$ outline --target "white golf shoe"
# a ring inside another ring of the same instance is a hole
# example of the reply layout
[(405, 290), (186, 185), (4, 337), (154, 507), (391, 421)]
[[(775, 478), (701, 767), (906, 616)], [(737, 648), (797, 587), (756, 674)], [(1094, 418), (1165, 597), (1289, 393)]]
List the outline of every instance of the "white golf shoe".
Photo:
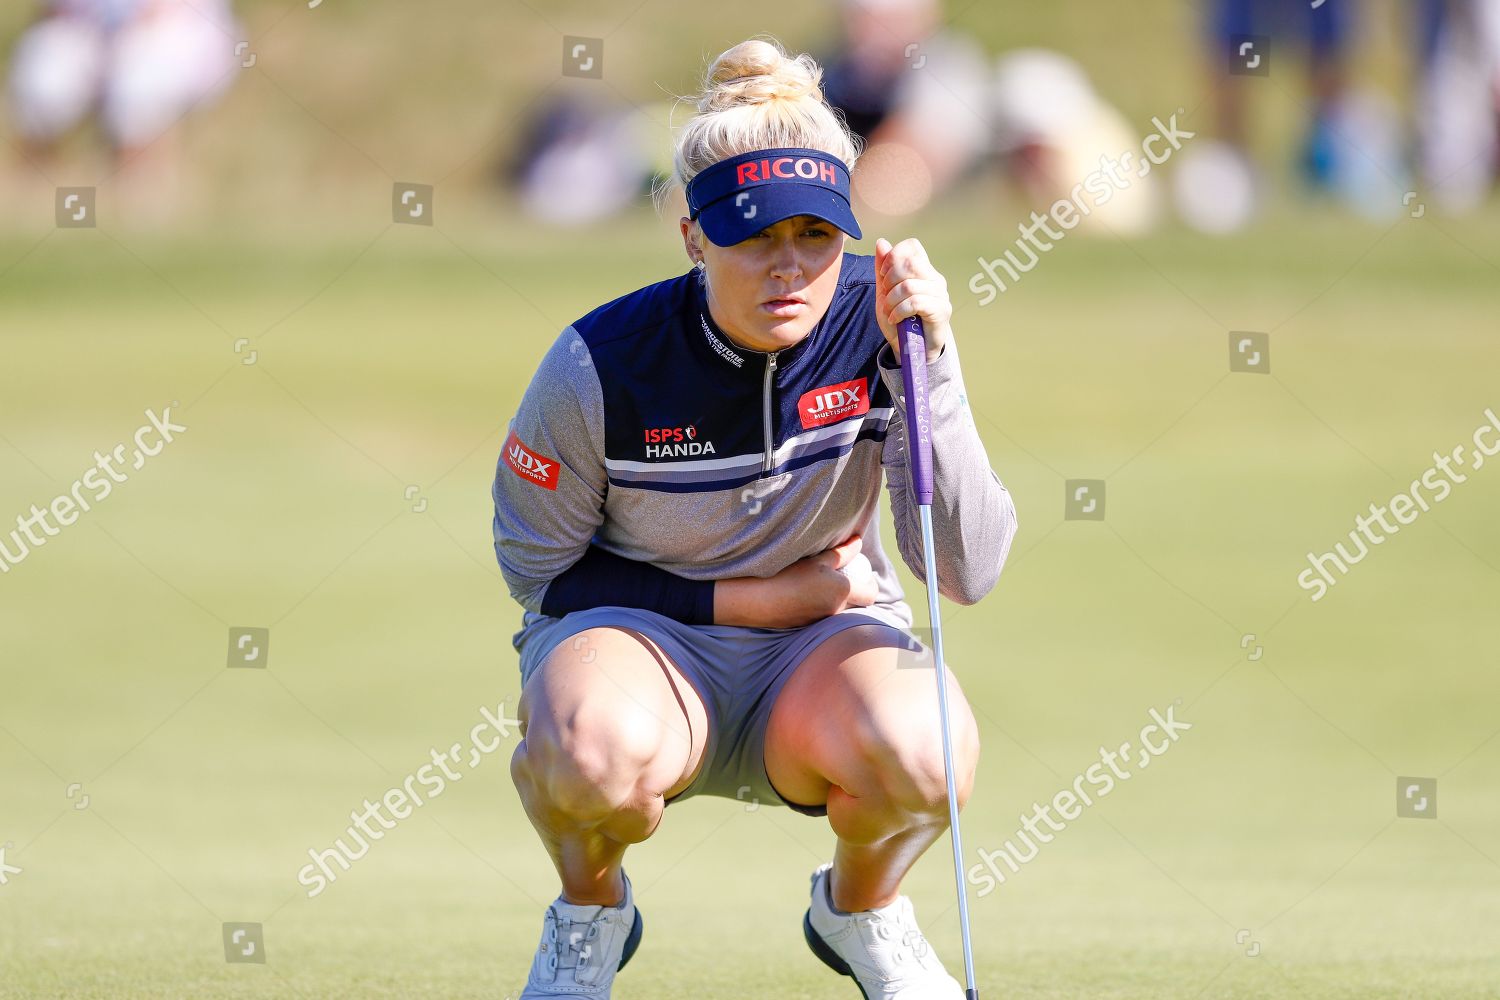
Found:
[(804, 935), (815, 956), (836, 971), (854, 979), (866, 1000), (964, 1000), (964, 991), (958, 982), (949, 975), (917, 925), (910, 899), (903, 895), (884, 908), (841, 914), (833, 910), (829, 884), (832, 865), (824, 864), (812, 875), (811, 904), (804, 920)]
[(520, 1000), (541, 1000), (562, 997), (608, 1000), (615, 974), (626, 965), (638, 947), (642, 934), (642, 918), (634, 903), (630, 881), (623, 871), (624, 899), (617, 907), (569, 904), (560, 897), (547, 910), (540, 944)]

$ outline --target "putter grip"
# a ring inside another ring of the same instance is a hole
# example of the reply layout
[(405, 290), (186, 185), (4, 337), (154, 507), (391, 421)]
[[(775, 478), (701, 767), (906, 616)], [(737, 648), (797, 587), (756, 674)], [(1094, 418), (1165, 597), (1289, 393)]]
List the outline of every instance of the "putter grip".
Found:
[(931, 428), (928, 401), (926, 345), (924, 329), (920, 317), (909, 317), (898, 324), (898, 335), (901, 346), (901, 369), (905, 400), (904, 410), (907, 458), (918, 505), (931, 505), (933, 496)]

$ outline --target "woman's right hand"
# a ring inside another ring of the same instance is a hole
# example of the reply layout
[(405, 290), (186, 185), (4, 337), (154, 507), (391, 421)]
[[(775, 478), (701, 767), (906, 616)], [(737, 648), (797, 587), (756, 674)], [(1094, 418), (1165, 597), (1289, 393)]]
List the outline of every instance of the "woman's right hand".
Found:
[(862, 537), (855, 535), (843, 543), (795, 562), (770, 578), (740, 577), (716, 581), (714, 597), (714, 624), (770, 628), (791, 628), (805, 626), (851, 607), (864, 607), (873, 604), (878, 595), (878, 581), (867, 558), (861, 554)]

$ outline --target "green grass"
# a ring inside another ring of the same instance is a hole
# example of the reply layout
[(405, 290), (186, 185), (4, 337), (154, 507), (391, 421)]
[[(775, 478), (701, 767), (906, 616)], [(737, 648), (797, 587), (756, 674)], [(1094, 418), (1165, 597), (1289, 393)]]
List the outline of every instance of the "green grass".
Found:
[[(49, 500), (165, 404), (189, 430), (88, 515), (0, 578), (0, 844), (21, 872), (0, 888), (0, 998), (503, 997), (518, 992), (555, 879), (510, 787), (502, 750), (405, 823), (315, 900), (296, 881), (309, 848), (328, 847), (358, 809), (470, 730), (482, 706), (515, 705), (517, 622), (490, 552), (488, 487), (503, 429), (536, 362), (562, 326), (604, 300), (685, 268), (672, 221), (642, 213), (578, 233), (522, 221), (482, 193), (482, 177), (516, 132), (505, 125), (556, 64), (552, 29), (523, 11), (465, 0), (462, 38), (412, 5), (248, 4), (261, 67), (188, 136), (190, 213), (156, 235), (117, 224), (123, 189), (101, 184), (103, 230), (50, 232), (52, 201), (0, 182), (0, 523)], [(977, 256), (998, 257), (1025, 213), (984, 179), (914, 222), (867, 217), (869, 236), (920, 236), (954, 289), (969, 398), (993, 465), (1016, 497), (1022, 528), (999, 589), (980, 606), (945, 610), (949, 655), (982, 722), (984, 765), (964, 823), (968, 853), (999, 847), (1030, 811), (1169, 704), (1193, 727), (1171, 751), (1086, 812), (998, 892), (971, 900), (983, 995), (1018, 1000), (1472, 1000), (1500, 996), (1500, 792), (1495, 651), (1500, 645), (1500, 468), (1487, 468), (1375, 552), (1316, 605), (1295, 583), (1308, 550), (1326, 551), (1372, 501), (1386, 501), (1500, 407), (1500, 213), (1356, 223), (1312, 204), (1281, 202), (1244, 238), (1214, 242), (1172, 229), (1130, 244), (1071, 235), (1016, 287), (983, 309), (965, 289)], [(674, 805), (657, 836), (627, 859), (648, 930), (615, 998), (851, 997), (855, 988), (817, 964), (799, 937), (808, 873), (832, 851), (823, 821), (718, 799)], [(1135, 122), (1203, 98), (1180, 6), (1156, 1), (1124, 13), (1080, 15), (1071, 6), (970, 4), (961, 16), (989, 45), (1066, 44)], [(811, 46), (830, 23), (785, 1), (740, 10), (646, 6), (634, 17), (578, 2), (544, 9), (571, 33), (611, 33), (610, 73), (625, 93), (689, 89), (703, 51), (765, 29)], [(960, 968), (946, 844), (923, 860), (906, 885), (950, 970)], [(387, 226), (391, 180), (440, 181), (439, 230)], [(233, 626), (270, 627), (269, 670), (225, 670), (227, 632)], [(1228, 333), (1270, 331), (1273, 376), (1228, 374)], [(1106, 522), (1063, 521), (1065, 479), (1107, 479)], [(1395, 819), (1396, 776), (1438, 778), (1438, 820)], [(263, 922), (268, 965), (226, 965), (222, 923)], [(1260, 103), (1270, 144), (1298, 127), (1291, 85)], [(1394, 46), (1387, 32), (1364, 56), (1389, 81)]]
[[(85, 518), (0, 579), (5, 668), (0, 713), (1, 834), (21, 872), (0, 890), (0, 996), (501, 996), (518, 988), (554, 878), (517, 805), (500, 753), (402, 826), (316, 900), (295, 882), (308, 848), (329, 846), (363, 798), (380, 795), (518, 687), (509, 636), (518, 621), (488, 554), (488, 483), (503, 424), (554, 329), (596, 302), (677, 269), (676, 250), (636, 218), (579, 244), (544, 234), (523, 253), (485, 231), (391, 230), (345, 272), (363, 240), (283, 250), (248, 242), (193, 243), (84, 232), (0, 247), (7, 335), (0, 510), (46, 501), (136, 426), (143, 410), (177, 400), (187, 433)], [(1175, 699), (1193, 728), (1171, 752), (1086, 812), (1001, 890), (972, 904), (985, 993), (1021, 998), (1494, 997), (1499, 837), (1494, 710), (1499, 483), (1484, 469), (1314, 604), (1294, 583), (1307, 548), (1329, 548), (1370, 500), (1383, 500), (1468, 434), (1498, 402), (1495, 269), (1432, 226), (1405, 220), (1388, 233), (1319, 217), (1274, 219), (1244, 241), (1214, 244), (1172, 232), (1131, 246), (1073, 240), (990, 308), (959, 299), (968, 392), (994, 465), (1015, 494), (1023, 527), (1000, 588), (979, 608), (948, 608), (949, 652), (981, 717), (986, 756), (965, 829), (971, 855), (1012, 835), (1019, 818)], [(831, 849), (822, 821), (714, 799), (674, 806), (657, 837), (628, 859), (649, 931), (617, 997), (852, 996), (799, 942), (806, 875)], [(947, 855), (934, 850), (907, 886), (950, 967), (959, 967)], [(919, 231), (956, 288), (978, 253), (998, 254), (995, 230), (938, 212)], [(1274, 377), (1226, 376), (1227, 329), (1273, 330)], [(1395, 775), (1440, 776), (1439, 821), (1394, 820)], [(224, 670), (228, 626), (271, 626), (269, 671)], [(1062, 521), (1063, 478), (1108, 478), (1107, 522)], [(268, 967), (223, 964), (220, 923), (264, 922)], [(1442, 226), (1489, 259), (1500, 258), (1491, 220)], [(236, 364), (237, 335), (253, 337), (256, 365)], [(1256, 632), (1264, 657), (1247, 663), (1241, 634)], [(1234, 941), (1242, 927), (1263, 949), (1252, 959)], [(80, 812), (64, 792), (76, 780), (90, 799)], [(410, 483), (429, 501), (420, 514), (402, 496)]]

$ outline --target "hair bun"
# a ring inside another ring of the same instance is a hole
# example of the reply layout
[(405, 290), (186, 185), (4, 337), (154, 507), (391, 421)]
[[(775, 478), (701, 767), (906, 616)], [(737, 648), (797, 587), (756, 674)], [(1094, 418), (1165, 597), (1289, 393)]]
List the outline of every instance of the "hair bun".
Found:
[(841, 115), (827, 104), (821, 91), (822, 71), (810, 54), (790, 55), (774, 38), (762, 37), (741, 42), (718, 55), (708, 69), (702, 91), (692, 100), (699, 111), (678, 131), (673, 159), (674, 175), (678, 183), (686, 187), (699, 172), (716, 163), (745, 152), (777, 148), (807, 148), (821, 150), (839, 158), (852, 170), (859, 155), (860, 141), (850, 133)]
[(710, 67), (703, 95), (698, 104), (700, 112), (720, 111), (736, 106), (760, 104), (776, 100), (796, 101), (808, 97), (821, 102), (821, 70), (809, 55), (789, 56), (778, 44), (760, 39), (751, 39), (738, 44), (719, 55)]

